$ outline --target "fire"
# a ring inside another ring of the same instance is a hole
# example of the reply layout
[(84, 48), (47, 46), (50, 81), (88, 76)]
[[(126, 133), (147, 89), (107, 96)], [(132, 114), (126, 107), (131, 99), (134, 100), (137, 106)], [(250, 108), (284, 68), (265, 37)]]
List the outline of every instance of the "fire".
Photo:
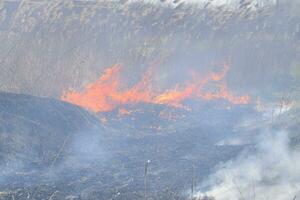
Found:
[[(206, 76), (202, 77), (197, 73), (193, 71), (191, 80), (183, 84), (177, 83), (174, 88), (164, 91), (156, 91), (151, 88), (151, 83), (153, 76), (153, 68), (151, 68), (145, 73), (140, 81), (128, 89), (122, 90), (120, 88), (121, 65), (115, 65), (105, 70), (102, 76), (95, 82), (86, 86), (83, 92), (71, 91), (65, 92), (61, 97), (62, 100), (88, 109), (95, 112), (105, 112), (110, 111), (122, 105), (141, 103), (145, 103), (162, 104), (175, 107), (183, 107), (183, 101), (187, 99), (199, 99), (206, 100), (223, 99), (233, 104), (245, 104), (249, 103), (250, 99), (248, 95), (240, 96), (235, 96), (230, 92), (224, 79), (229, 69), (229, 65), (225, 63), (220, 73), (212, 72), (208, 73)], [(216, 90), (215, 92), (209, 91), (205, 91), (205, 87), (209, 84), (214, 83)], [(123, 109), (120, 113), (124, 114)]]
[(86, 108), (95, 112), (99, 112), (110, 111), (116, 104), (116, 102), (112, 101), (112, 96), (117, 92), (119, 85), (119, 79), (120, 69), (121, 69), (119, 65), (115, 65), (105, 70), (104, 73), (96, 82), (86, 86), (85, 91), (81, 93), (74, 91), (70, 91), (64, 94), (61, 98), (64, 101)]
[[(191, 82), (186, 84), (186, 86), (180, 89), (180, 85), (176, 85), (175, 89), (171, 90), (172, 91), (167, 91), (159, 95), (154, 99), (154, 103), (162, 104), (166, 104), (174, 106), (180, 107), (183, 100), (191, 98), (195, 98), (207, 100), (221, 99), (225, 99), (233, 104), (245, 104), (249, 103), (250, 99), (248, 95), (240, 96), (237, 97), (230, 93), (230, 92), (225, 81), (223, 80), (229, 69), (229, 64), (224, 64), (223, 70), (219, 73), (215, 73), (211, 72), (202, 79), (199, 74), (195, 73), (192, 74), (193, 78)], [(214, 93), (212, 92), (207, 92), (203, 91), (204, 87), (211, 82), (218, 82), (217, 87), (218, 91)]]

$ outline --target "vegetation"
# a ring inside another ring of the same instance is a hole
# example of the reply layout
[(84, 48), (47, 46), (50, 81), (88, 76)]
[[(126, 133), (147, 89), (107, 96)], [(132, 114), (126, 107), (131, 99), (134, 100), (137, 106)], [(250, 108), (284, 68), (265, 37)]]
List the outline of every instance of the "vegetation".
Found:
[(43, 96), (58, 97), (68, 88), (80, 88), (97, 79), (106, 67), (119, 63), (125, 66), (125, 74), (129, 73), (133, 74), (128, 84), (134, 83), (138, 79), (138, 75), (154, 61), (160, 61), (159, 73), (165, 73), (171, 69), (175, 72), (188, 68), (202, 70), (213, 67), (212, 62), (220, 62), (230, 59), (232, 71), (229, 77), (230, 86), (234, 87), (238, 84), (237, 90), (251, 92), (256, 96), (255, 89), (259, 87), (261, 92), (272, 99), (275, 93), (286, 93), (299, 87), (300, 42), (299, 6), (296, 1), (287, 1), (279, 6), (268, 5), (263, 7), (258, 7), (254, 4), (241, 4), (239, 8), (231, 9), (224, 7), (216, 7), (209, 5), (205, 7), (191, 5), (180, 1), (172, 6), (161, 6), (139, 2), (133, 3), (127, 3), (116, 1), (95, 1), (91, 2), (73, 1), (61, 1), (49, 2), (35, 1), (15, 2), (3, 1), (1, 8), (1, 17), (0, 31), (1, 49), (0, 54), (1, 66), (0, 89), (4, 91), (20, 92)]

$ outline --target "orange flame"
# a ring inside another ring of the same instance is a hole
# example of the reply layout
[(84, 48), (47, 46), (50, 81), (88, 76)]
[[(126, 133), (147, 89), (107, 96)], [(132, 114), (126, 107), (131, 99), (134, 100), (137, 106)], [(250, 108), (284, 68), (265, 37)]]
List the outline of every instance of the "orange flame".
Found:
[[(150, 87), (153, 75), (151, 67), (143, 76), (142, 80), (130, 88), (120, 92), (120, 85), (119, 80), (121, 68), (120, 65), (115, 65), (105, 70), (104, 73), (96, 82), (86, 86), (84, 92), (69, 91), (64, 93), (61, 97), (62, 100), (88, 109), (95, 112), (106, 112), (114, 109), (121, 105), (129, 104), (142, 103), (164, 104), (166, 105), (176, 107), (183, 107), (182, 103), (184, 100), (193, 98), (206, 100), (223, 99), (234, 104), (245, 104), (249, 103), (250, 99), (248, 95), (240, 96), (235, 96), (230, 92), (224, 79), (229, 69), (229, 65), (225, 63), (223, 68), (220, 73), (209, 72), (206, 76), (201, 78), (200, 75), (195, 72), (192, 73), (192, 80), (182, 85), (178, 83), (173, 89), (161, 92), (153, 91)], [(216, 83), (217, 92), (203, 91), (205, 86), (209, 83)]]

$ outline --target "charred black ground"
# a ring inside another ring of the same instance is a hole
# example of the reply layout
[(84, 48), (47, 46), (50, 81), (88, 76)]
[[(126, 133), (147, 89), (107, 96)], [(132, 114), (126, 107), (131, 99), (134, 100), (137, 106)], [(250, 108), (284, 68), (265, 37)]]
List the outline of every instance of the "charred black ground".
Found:
[[(151, 127), (163, 124), (157, 115), (161, 109), (173, 109), (154, 105), (139, 105), (144, 111), (129, 117), (115, 118), (113, 112), (109, 114), (111, 122), (104, 125), (93, 115), (77, 107), (51, 99), (5, 93), (1, 93), (1, 165), (3, 169), (1, 179), (2, 198), (7, 199), (15, 198), (20, 199), (47, 199), (51, 197), (55, 199), (63, 199), (68, 198), (83, 199), (140, 199), (143, 195), (143, 176), (144, 164), (147, 159), (151, 160), (149, 172), (149, 195), (157, 199), (165, 199), (167, 195), (183, 198), (182, 190), (189, 189), (192, 176), (191, 170), (194, 166), (197, 171), (195, 178), (199, 182), (208, 175), (216, 164), (229, 159), (242, 149), (244, 145), (230, 146), (219, 146), (215, 144), (222, 138), (234, 135), (232, 120), (236, 121), (238, 117), (249, 115), (249, 107), (245, 106), (226, 111), (214, 108), (208, 105), (199, 112), (191, 114), (194, 120), (171, 122), (164, 122), (169, 125), (158, 131), (144, 128), (140, 126)], [(210, 125), (203, 119), (216, 122)], [(181, 114), (183, 110), (172, 110)]]

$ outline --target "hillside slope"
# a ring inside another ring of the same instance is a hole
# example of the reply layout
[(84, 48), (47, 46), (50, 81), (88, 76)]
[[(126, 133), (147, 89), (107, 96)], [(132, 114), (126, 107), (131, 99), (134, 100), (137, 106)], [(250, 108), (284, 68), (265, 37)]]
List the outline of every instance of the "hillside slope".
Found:
[(43, 167), (48, 166), (55, 162), (58, 153), (68, 138), (72, 138), (76, 133), (93, 129), (100, 126), (100, 124), (97, 119), (82, 109), (78, 107), (52, 99), (35, 97), (26, 95), (6, 93), (0, 93), (0, 160), (1, 166), (5, 166), (5, 169), (10, 170), (18, 168), (20, 171), (22, 168)]

